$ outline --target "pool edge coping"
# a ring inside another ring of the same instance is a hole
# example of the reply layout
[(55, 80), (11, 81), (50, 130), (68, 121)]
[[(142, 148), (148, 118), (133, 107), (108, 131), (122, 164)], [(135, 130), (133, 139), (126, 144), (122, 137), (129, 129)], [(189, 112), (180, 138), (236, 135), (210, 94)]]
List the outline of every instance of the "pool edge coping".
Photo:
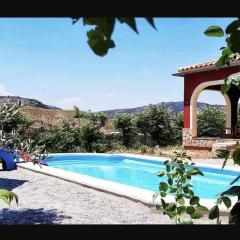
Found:
[[(120, 197), (124, 197), (130, 200), (137, 202), (141, 202), (141, 203), (150, 207), (155, 206), (160, 203), (160, 197), (157, 198), (156, 201), (153, 201), (153, 194), (156, 192), (148, 190), (135, 187), (98, 178), (78, 173), (76, 173), (48, 166), (41, 165), (41, 169), (38, 164), (37, 166), (30, 162), (24, 162), (20, 163), (16, 163), (18, 167), (57, 178), (78, 184), (84, 187), (92, 188), (92, 189), (104, 192)], [(213, 200), (201, 198), (200, 200), (201, 204), (210, 208), (216, 205), (216, 199)], [(229, 213), (230, 209), (227, 209), (223, 204), (219, 206), (221, 213)], [(164, 199), (167, 201), (172, 201), (174, 196), (168, 196)], [(232, 201), (233, 203), (236, 201)]]

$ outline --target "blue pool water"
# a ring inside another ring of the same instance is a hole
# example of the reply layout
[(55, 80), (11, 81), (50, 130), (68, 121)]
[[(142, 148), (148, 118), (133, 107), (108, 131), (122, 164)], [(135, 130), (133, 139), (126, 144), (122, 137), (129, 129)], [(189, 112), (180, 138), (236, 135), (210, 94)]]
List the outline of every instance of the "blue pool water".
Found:
[[(159, 171), (166, 169), (163, 163), (155, 160), (150, 160), (134, 157), (118, 155), (76, 154), (65, 154), (63, 155), (54, 155), (45, 161), (48, 165), (48, 166), (61, 169), (94, 177), (111, 181), (136, 187), (153, 191), (158, 191), (158, 186), (159, 182), (165, 180), (165, 177), (159, 177), (155, 174)], [(196, 195), (202, 198), (209, 199), (215, 199), (217, 194), (227, 189), (231, 181), (235, 179), (240, 173), (236, 171), (223, 170), (205, 167), (198, 167), (204, 174), (204, 176), (194, 176), (190, 183), (194, 186), (193, 189)]]

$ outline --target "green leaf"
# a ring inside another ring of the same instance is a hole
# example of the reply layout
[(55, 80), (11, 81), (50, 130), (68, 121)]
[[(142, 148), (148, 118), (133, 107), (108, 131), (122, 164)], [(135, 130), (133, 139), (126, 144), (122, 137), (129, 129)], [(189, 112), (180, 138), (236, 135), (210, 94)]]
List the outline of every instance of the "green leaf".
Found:
[(240, 165), (240, 148), (236, 148), (233, 153), (232, 157), (234, 162), (234, 164)]
[(161, 177), (165, 175), (165, 171), (159, 171), (158, 173), (157, 171), (157, 176)]
[(167, 207), (166, 208), (167, 211), (174, 211), (176, 208), (176, 204), (174, 203), (169, 203)]
[(103, 32), (107, 39), (111, 39), (111, 36), (113, 32), (115, 24), (115, 18), (106, 17), (104, 18), (99, 18), (99, 21), (98, 26), (101, 27), (102, 31)]
[(72, 25), (73, 25), (78, 22), (81, 18), (82, 17), (72, 17)]
[(227, 55), (222, 55), (215, 64), (217, 68), (219, 68), (225, 65), (226, 63), (227, 58), (228, 60), (228, 55), (226, 54)]
[(170, 177), (168, 180), (168, 184), (171, 185), (173, 184), (173, 181)]
[(212, 26), (208, 28), (204, 33), (206, 35), (212, 37), (220, 37), (224, 36), (224, 32), (222, 28), (218, 26)]
[(228, 48), (234, 53), (239, 53), (240, 51), (240, 43), (239, 45), (240, 39), (240, 30), (239, 30), (232, 32), (228, 38), (226, 39)]
[(216, 202), (219, 206), (222, 202), (222, 196), (221, 196), (219, 197), (218, 197)]
[(168, 189), (168, 184), (164, 182), (161, 182), (159, 186), (160, 190), (166, 192)]
[(125, 23), (129, 26), (137, 33), (138, 33), (137, 27), (136, 26), (136, 22), (134, 17), (126, 18), (122, 17), (117, 19), (121, 22), (119, 23)]
[(199, 175), (204, 176), (202, 172), (197, 168), (194, 167), (194, 168), (189, 169), (187, 172), (187, 174), (194, 175)]
[(185, 205), (185, 201), (183, 197), (179, 199), (176, 201), (180, 204), (178, 205)]
[(216, 156), (219, 158), (225, 158), (223, 159), (229, 158), (230, 154), (230, 151), (225, 149), (220, 149), (216, 150)]
[(195, 205), (199, 204), (200, 199), (198, 198), (200, 197), (194, 196), (190, 199), (190, 205)]
[(166, 206), (166, 201), (165, 203), (164, 199), (161, 199), (161, 202), (164, 209)]
[(211, 210), (210, 208), (209, 215), (209, 219), (213, 220), (214, 219), (219, 217), (219, 208), (216, 204)]
[(103, 34), (100, 28), (96, 27), (96, 28), (91, 30), (87, 32), (88, 39), (88, 43), (90, 47), (93, 51), (93, 52), (99, 56), (103, 56), (107, 54), (108, 50), (115, 47), (113, 40), (105, 39)]
[(229, 57), (234, 55), (234, 53), (228, 48), (224, 48), (222, 51), (222, 56), (225, 55), (229, 56)]
[(232, 185), (237, 182), (240, 178), (240, 175), (234, 179), (230, 184), (231, 185)]
[(166, 197), (167, 194), (165, 192), (161, 191), (160, 194), (161, 197)]
[(183, 191), (184, 193), (188, 193), (189, 192), (189, 188), (185, 186), (184, 188), (183, 186)]
[(154, 23), (154, 19), (151, 17), (145, 17), (145, 18), (156, 31), (157, 29)]
[(170, 192), (171, 193), (173, 193), (177, 191), (177, 188), (175, 187), (171, 187), (173, 188), (169, 188), (171, 189)]
[(192, 213), (194, 214), (190, 215), (192, 219), (199, 219), (203, 217), (203, 214), (197, 213)]
[(15, 200), (18, 205), (18, 198), (16, 194), (14, 192), (6, 190), (7, 189), (0, 189), (0, 199), (2, 199), (6, 204), (10, 205), (10, 203), (11, 203), (14, 198)]
[(189, 190), (188, 193), (190, 196), (194, 196), (194, 192), (191, 190)]
[(181, 214), (186, 212), (186, 207), (185, 206), (181, 206), (179, 207), (178, 208), (178, 214)]
[(230, 208), (231, 206), (231, 199), (225, 196), (222, 197), (223, 202), (227, 208)]
[(238, 201), (233, 207), (230, 212), (229, 217), (229, 224), (240, 225), (240, 201)]
[(234, 21), (228, 25), (225, 31), (226, 34), (229, 34), (237, 30), (238, 30), (238, 29), (240, 26), (240, 20), (239, 19)]
[(83, 24), (86, 25), (99, 25), (99, 19), (101, 18), (95, 17), (83, 17)]
[(169, 172), (171, 171), (169, 170), (171, 170), (169, 165), (166, 165), (166, 171)]
[(204, 206), (200, 205), (198, 205), (197, 207), (196, 205), (196, 210), (203, 211), (208, 211), (208, 208)]
[(232, 186), (232, 187), (225, 191), (220, 194), (221, 196), (226, 195), (230, 195), (235, 196), (239, 194), (240, 194), (240, 186)]
[(189, 214), (190, 215), (194, 213), (195, 212), (195, 208), (192, 206), (188, 206), (186, 211), (188, 215)]
[(165, 165), (169, 163), (169, 160), (167, 160), (162, 163)]

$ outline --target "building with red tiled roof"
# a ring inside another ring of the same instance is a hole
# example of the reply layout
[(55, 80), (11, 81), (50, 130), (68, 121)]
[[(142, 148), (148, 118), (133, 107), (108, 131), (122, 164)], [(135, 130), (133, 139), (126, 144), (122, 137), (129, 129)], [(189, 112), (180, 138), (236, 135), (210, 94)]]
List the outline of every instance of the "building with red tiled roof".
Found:
[(235, 143), (236, 143), (235, 139), (240, 138), (240, 132), (238, 132), (238, 127), (240, 130), (240, 124), (237, 119), (238, 111), (238, 102), (240, 95), (240, 91), (237, 86), (232, 85), (229, 91), (225, 94), (223, 96), (226, 102), (226, 128), (222, 129), (219, 134), (219, 137), (215, 138), (199, 138), (197, 134), (197, 103), (198, 97), (202, 91), (209, 90), (220, 91), (225, 79), (230, 75), (235, 73), (240, 72), (240, 56), (235, 60), (231, 61), (230, 66), (226, 65), (218, 69), (216, 67), (216, 61), (211, 61), (200, 63), (178, 68), (178, 72), (172, 75), (184, 78), (184, 117), (183, 140), (183, 145), (185, 149), (204, 149), (211, 150), (217, 142), (222, 141), (226, 142), (230, 140)]

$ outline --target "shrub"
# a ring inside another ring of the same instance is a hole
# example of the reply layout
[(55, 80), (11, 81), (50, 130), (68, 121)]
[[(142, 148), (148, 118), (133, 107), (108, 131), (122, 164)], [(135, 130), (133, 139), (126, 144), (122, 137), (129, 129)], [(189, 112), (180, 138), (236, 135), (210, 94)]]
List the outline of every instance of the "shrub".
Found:
[(225, 120), (225, 115), (223, 111), (220, 107), (212, 106), (202, 107), (198, 114), (198, 136), (203, 137), (219, 137), (220, 135), (221, 129), (225, 127), (226, 119)]
[(130, 147), (133, 145), (136, 135), (136, 129), (133, 120), (132, 116), (131, 116), (127, 114), (122, 114), (116, 116), (113, 121), (114, 122), (114, 126), (121, 132), (121, 138), (122, 142), (125, 147)]
[[(177, 136), (176, 131), (178, 131), (178, 129), (174, 121), (174, 114), (164, 105), (149, 105), (145, 112), (138, 114), (135, 119), (135, 123), (137, 128), (140, 133), (144, 134), (145, 138), (145, 142), (149, 145), (151, 145), (156, 146), (154, 145), (165, 146), (171, 144), (173, 144), (177, 142)], [(146, 140), (149, 139), (149, 141)]]

